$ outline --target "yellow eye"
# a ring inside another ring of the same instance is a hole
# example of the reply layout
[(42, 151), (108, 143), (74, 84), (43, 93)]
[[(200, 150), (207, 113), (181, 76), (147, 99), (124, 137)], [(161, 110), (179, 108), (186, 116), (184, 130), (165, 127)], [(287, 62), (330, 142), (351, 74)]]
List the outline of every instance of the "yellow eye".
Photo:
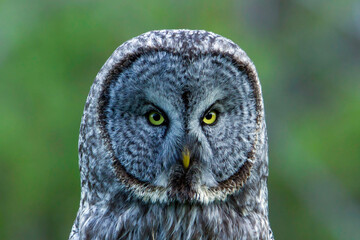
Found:
[(208, 125), (214, 124), (217, 118), (217, 114), (216, 111), (213, 110), (209, 112), (204, 116), (203, 120), (203, 124), (204, 123)]
[(158, 126), (164, 123), (165, 120), (163, 116), (159, 112), (155, 111), (151, 111), (148, 115), (148, 119), (151, 124), (157, 126)]

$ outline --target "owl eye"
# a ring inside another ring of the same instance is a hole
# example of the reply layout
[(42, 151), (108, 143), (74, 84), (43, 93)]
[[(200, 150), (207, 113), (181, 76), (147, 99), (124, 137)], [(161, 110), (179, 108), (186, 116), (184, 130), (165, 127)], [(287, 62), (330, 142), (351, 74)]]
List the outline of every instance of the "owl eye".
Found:
[(206, 114), (203, 119), (204, 120), (202, 120), (204, 124), (208, 125), (212, 125), (216, 123), (217, 117), (217, 112), (214, 110), (212, 110), (207, 113)]
[(148, 113), (148, 119), (151, 124), (155, 126), (158, 126), (163, 124), (165, 120), (162, 114), (156, 111), (152, 111)]

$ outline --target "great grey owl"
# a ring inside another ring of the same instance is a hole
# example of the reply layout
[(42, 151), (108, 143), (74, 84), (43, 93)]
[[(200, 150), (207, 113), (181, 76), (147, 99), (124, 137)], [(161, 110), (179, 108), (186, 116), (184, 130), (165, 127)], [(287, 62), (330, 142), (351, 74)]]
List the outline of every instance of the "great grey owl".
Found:
[(79, 142), (79, 158), (81, 182), (81, 196), (80, 207), (70, 235), (70, 239), (219, 239), (273, 239), (268, 219), (268, 199), (267, 186), (268, 168), (267, 137), (261, 88), (255, 67), (244, 51), (231, 41), (211, 32), (192, 30), (163, 30), (145, 33), (126, 42), (117, 48), (98, 73), (87, 98), (81, 124)]

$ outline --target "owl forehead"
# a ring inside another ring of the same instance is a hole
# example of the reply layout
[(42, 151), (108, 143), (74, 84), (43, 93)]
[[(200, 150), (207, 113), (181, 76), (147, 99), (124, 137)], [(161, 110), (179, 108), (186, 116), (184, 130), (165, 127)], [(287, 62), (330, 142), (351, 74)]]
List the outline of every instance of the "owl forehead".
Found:
[[(145, 101), (149, 101), (154, 104), (171, 104), (174, 108), (179, 109), (196, 107), (200, 104), (205, 106), (210, 105), (217, 100), (227, 98), (236, 98), (238, 95), (237, 86), (240, 86), (242, 80), (241, 76), (246, 75), (233, 64), (231, 59), (227, 56), (211, 54), (203, 54), (190, 58), (180, 54), (176, 54), (165, 51), (151, 51), (143, 54), (121, 71), (117, 78), (115, 78), (109, 89), (115, 95), (121, 95), (125, 98), (136, 98)], [(120, 93), (123, 89), (124, 94)]]

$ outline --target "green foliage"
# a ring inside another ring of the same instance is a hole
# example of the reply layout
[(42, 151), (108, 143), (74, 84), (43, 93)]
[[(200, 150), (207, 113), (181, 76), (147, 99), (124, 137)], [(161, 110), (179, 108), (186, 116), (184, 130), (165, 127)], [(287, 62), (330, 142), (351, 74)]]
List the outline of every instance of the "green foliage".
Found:
[(360, 83), (359, 79), (360, 39), (358, 1), (334, 2), (297, 0), (285, 1), (280, 0), (232, 1), (209, 0), (189, 1), (168, 0), (110, 1), (15, 1), (5, 0), (0, 3), (0, 208), (0, 239), (67, 239), (79, 204), (80, 188), (77, 158), (77, 142), (80, 119), (87, 94), (98, 70), (118, 45), (131, 38), (149, 30), (169, 28), (203, 29), (215, 32), (231, 39), (244, 49), (256, 64), (262, 83), (269, 131), (270, 153), (269, 203), (271, 224), (277, 239), (354, 239), (359, 236), (360, 216), (360, 170)]

